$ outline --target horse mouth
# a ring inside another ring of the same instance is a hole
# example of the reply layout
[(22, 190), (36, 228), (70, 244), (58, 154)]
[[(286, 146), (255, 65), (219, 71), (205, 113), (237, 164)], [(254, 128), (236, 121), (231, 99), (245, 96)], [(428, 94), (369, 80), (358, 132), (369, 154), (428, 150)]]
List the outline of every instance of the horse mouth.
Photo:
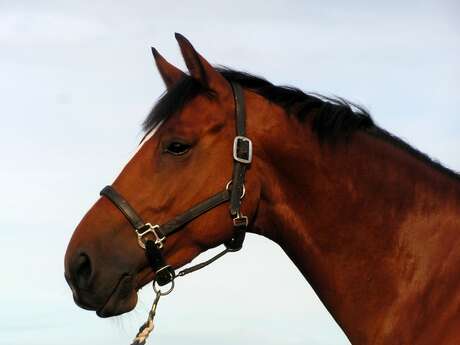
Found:
[(136, 306), (137, 302), (137, 293), (134, 287), (134, 281), (133, 276), (128, 274), (124, 274), (118, 282), (102, 307), (96, 311), (97, 315), (102, 318), (106, 318), (123, 314), (132, 310)]

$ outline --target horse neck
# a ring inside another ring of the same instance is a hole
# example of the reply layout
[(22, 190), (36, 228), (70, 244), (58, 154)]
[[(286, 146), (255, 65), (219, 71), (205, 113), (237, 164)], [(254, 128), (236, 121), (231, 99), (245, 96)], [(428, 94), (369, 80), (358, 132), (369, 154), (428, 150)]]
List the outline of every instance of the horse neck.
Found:
[[(425, 162), (389, 142), (359, 131), (346, 143), (320, 144), (308, 123), (301, 123), (283, 114), (271, 114), (264, 118), (264, 112), (259, 108), (257, 123), (259, 127), (254, 141), (259, 143), (259, 155), (256, 169), (261, 184), (260, 201), (254, 231), (267, 237), (278, 243), (300, 270), (353, 344), (377, 343), (396, 335), (403, 337), (397, 320), (412, 319), (407, 310), (425, 308), (418, 300), (432, 286), (434, 277), (448, 280), (451, 274), (459, 278), (460, 256), (452, 251), (459, 245), (460, 218), (460, 189), (458, 181), (435, 169)], [(457, 278), (454, 288), (444, 293), (456, 297), (455, 290), (459, 287)], [(443, 300), (441, 295), (438, 307), (453, 310)], [(425, 320), (418, 318), (419, 326), (423, 327)], [(443, 264), (443, 276), (439, 277), (439, 270)], [(416, 336), (406, 332), (407, 340)], [(423, 310), (428, 317), (433, 310)]]

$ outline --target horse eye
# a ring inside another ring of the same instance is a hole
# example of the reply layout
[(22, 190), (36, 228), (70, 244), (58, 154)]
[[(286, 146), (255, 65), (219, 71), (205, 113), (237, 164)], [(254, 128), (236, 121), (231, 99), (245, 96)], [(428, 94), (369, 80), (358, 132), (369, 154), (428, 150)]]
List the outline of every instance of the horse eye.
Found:
[(191, 146), (191, 145), (179, 142), (172, 142), (168, 144), (165, 149), (165, 152), (175, 155), (182, 155), (188, 152)]

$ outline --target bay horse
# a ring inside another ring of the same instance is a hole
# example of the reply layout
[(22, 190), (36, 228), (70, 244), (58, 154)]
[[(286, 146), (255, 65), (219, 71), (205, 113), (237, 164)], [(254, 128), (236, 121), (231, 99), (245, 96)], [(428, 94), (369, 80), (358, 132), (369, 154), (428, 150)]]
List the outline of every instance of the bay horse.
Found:
[[(235, 154), (235, 145), (245, 147), (247, 159), (249, 138), (253, 144), (253, 156), (241, 184), (245, 192), (236, 218), (244, 216), (246, 230), (266, 237), (277, 243), (292, 260), (353, 344), (460, 344), (460, 176), (376, 125), (366, 111), (347, 102), (305, 93), (295, 88), (276, 86), (262, 78), (229, 69), (213, 67), (181, 34), (175, 34), (189, 73), (183, 72), (168, 62), (153, 48), (155, 62), (167, 89), (143, 123), (146, 135), (134, 155), (111, 186), (84, 216), (71, 238), (65, 257), (65, 276), (72, 290), (75, 302), (83, 308), (96, 311), (100, 317), (108, 317), (132, 311), (137, 302), (137, 290), (161, 276), (140, 244), (154, 243), (153, 249), (172, 271), (188, 263), (199, 254), (235, 238), (235, 228), (228, 210), (228, 195), (198, 216), (175, 226), (181, 230), (173, 233), (164, 241), (159, 234), (161, 227), (143, 223), (149, 233), (147, 241), (133, 232), (133, 216), (163, 224), (218, 192), (229, 190), (228, 181), (232, 178), (240, 153)], [(235, 140), (235, 85), (239, 85), (247, 122), (247, 135)], [(164, 283), (174, 278), (169, 272)]]

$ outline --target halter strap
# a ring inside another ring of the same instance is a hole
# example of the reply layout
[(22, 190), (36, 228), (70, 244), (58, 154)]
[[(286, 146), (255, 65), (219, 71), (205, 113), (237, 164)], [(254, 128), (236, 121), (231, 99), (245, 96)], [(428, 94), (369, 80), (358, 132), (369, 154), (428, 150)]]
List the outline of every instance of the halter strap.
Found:
[(164, 224), (159, 227), (160, 232), (165, 236), (173, 234), (183, 226), (191, 221), (215, 207), (226, 202), (230, 199), (230, 194), (226, 189), (214, 195), (202, 202), (194, 206), (187, 211)]
[[(166, 237), (176, 232), (185, 225), (206, 212), (219, 205), (224, 203), (230, 199), (230, 191), (224, 190), (197, 204), (185, 212), (177, 216), (164, 224), (155, 226), (155, 230), (160, 238)], [(124, 197), (119, 194), (113, 187), (108, 185), (101, 190), (100, 195), (109, 199), (122, 213), (133, 227), (134, 227), (137, 234), (140, 235), (150, 226), (137, 213)]]
[(245, 109), (245, 105), (242, 88), (239, 84), (231, 83), (234, 95), (235, 109), (236, 136), (234, 140), (233, 151), (233, 155), (234, 161), (232, 177), (232, 190), (230, 202), (230, 214), (237, 217), (240, 210), (241, 201), (241, 197), (243, 193), (245, 170), (246, 172), (246, 166), (252, 161), (252, 144), (249, 138), (246, 137), (246, 133), (245, 120), (246, 116)]
[(105, 196), (107, 198), (117, 207), (130, 223), (138, 233), (141, 229), (145, 227), (145, 223), (124, 197), (119, 194), (113, 187), (108, 185), (101, 190), (100, 193), (101, 196)]

